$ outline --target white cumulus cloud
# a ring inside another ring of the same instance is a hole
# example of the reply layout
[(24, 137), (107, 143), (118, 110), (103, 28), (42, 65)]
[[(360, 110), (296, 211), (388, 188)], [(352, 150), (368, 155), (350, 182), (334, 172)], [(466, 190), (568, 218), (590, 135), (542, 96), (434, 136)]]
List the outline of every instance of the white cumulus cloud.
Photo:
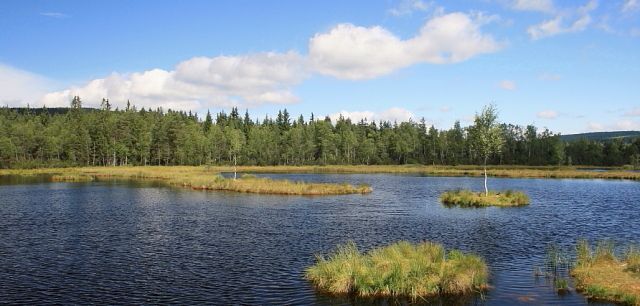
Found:
[(640, 130), (640, 122), (631, 120), (621, 120), (615, 123), (615, 128), (619, 130)]
[(416, 11), (426, 11), (433, 6), (433, 2), (425, 2), (421, 0), (401, 0), (396, 7), (394, 7), (388, 10), (388, 13), (394, 16), (398, 16), (409, 15)]
[(87, 106), (97, 107), (103, 98), (108, 98), (113, 106), (123, 106), (128, 99), (138, 106), (149, 107), (160, 107), (185, 110), (190, 110), (208, 107), (225, 107), (240, 104), (248, 105), (264, 103), (284, 104), (296, 102), (298, 98), (291, 92), (291, 87), (304, 79), (306, 75), (303, 57), (293, 51), (286, 53), (262, 53), (239, 56), (197, 57), (181, 62), (171, 71), (156, 69), (128, 74), (115, 73), (107, 77), (90, 81), (83, 85), (45, 95), (42, 100), (46, 105), (57, 106), (66, 106), (73, 96), (79, 95)]
[(517, 86), (515, 82), (511, 80), (503, 80), (498, 84), (501, 89), (512, 91), (517, 89)]
[(558, 113), (556, 111), (552, 110), (545, 110), (537, 113), (537, 117), (543, 119), (554, 119), (558, 117)]
[[(364, 27), (348, 24), (339, 24), (327, 32), (315, 34), (309, 41), (307, 56), (294, 51), (284, 52), (267, 52), (233, 56), (195, 57), (177, 63), (173, 69), (157, 69), (128, 73), (116, 73), (57, 91), (41, 95), (40, 102), (50, 106), (68, 106), (73, 96), (81, 96), (86, 107), (98, 107), (103, 98), (109, 99), (113, 107), (123, 107), (128, 100), (139, 107), (160, 107), (181, 110), (201, 110), (206, 108), (238, 106), (251, 107), (261, 104), (284, 104), (298, 102), (299, 98), (293, 93), (293, 87), (311, 75), (318, 74), (353, 80), (368, 79), (388, 74), (398, 69), (421, 63), (443, 64), (461, 62), (480, 54), (494, 52), (502, 47), (492, 36), (481, 31), (481, 27), (495, 18), (478, 13), (440, 13), (428, 20), (413, 38), (402, 39), (381, 26)], [(408, 117), (407, 112), (390, 109), (387, 117), (381, 113), (376, 115), (380, 119)], [(429, 4), (418, 1), (411, 1), (411, 7), (418, 10)]]
[(43, 12), (39, 15), (47, 17), (61, 19), (68, 18), (71, 16), (69, 15), (64, 13), (58, 12)]
[(640, 1), (638, 0), (624, 0), (622, 7), (622, 12), (627, 13), (634, 12), (640, 9)]
[(559, 81), (562, 77), (561, 75), (552, 73), (543, 73), (538, 76), (539, 79), (545, 81)]
[(511, 2), (511, 7), (516, 10), (527, 11), (531, 11), (548, 12), (546, 13), (553, 12), (555, 9), (554, 4), (552, 0), (515, 0)]
[(37, 105), (39, 98), (54, 87), (54, 82), (42, 76), (0, 63), (0, 105), (5, 106), (23, 106), (28, 103), (33, 106)]
[(640, 116), (640, 107), (636, 107), (632, 109), (625, 112), (625, 116)]
[(554, 18), (547, 20), (535, 25), (528, 27), (527, 31), (530, 37), (534, 40), (561, 34), (584, 31), (592, 22), (591, 12), (597, 8), (598, 4), (596, 0), (592, 0), (584, 5), (569, 13), (564, 13), (556, 15)]
[(383, 111), (378, 112), (370, 111), (348, 111), (344, 110), (329, 115), (332, 121), (336, 121), (341, 117), (348, 118), (355, 122), (365, 119), (370, 122), (375, 121), (388, 121), (405, 122), (411, 119), (415, 120), (416, 116), (411, 112), (405, 109), (397, 107), (393, 107)]
[(347, 23), (338, 25), (326, 33), (317, 34), (309, 40), (309, 59), (314, 70), (320, 73), (342, 79), (349, 79), (353, 80), (374, 78), (414, 64), (423, 63), (443, 64), (461, 62), (480, 54), (495, 52), (501, 48), (501, 44), (495, 41), (491, 35), (482, 33), (479, 28), (491, 18), (483, 15), (472, 15), (458, 12), (437, 16), (428, 20), (415, 37), (403, 40), (381, 26), (367, 27), (362, 27)]

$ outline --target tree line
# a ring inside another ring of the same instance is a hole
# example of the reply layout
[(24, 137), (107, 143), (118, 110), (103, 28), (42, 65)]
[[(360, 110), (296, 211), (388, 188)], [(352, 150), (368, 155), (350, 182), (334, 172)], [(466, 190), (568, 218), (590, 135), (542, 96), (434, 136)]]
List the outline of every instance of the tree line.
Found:
[(437, 129), (423, 120), (406, 122), (372, 121), (362, 120), (355, 122), (343, 117), (333, 122), (328, 117), (316, 118), (312, 113), (307, 120), (302, 115), (292, 119), (286, 109), (278, 112), (276, 118), (252, 119), (247, 110), (242, 116), (235, 107), (230, 113), (220, 112), (213, 116), (208, 112), (203, 120), (192, 112), (137, 108), (128, 103), (125, 109), (112, 109), (108, 100), (103, 100), (100, 109), (84, 109), (80, 97), (74, 97), (70, 108), (64, 112), (41, 109), (18, 109), (0, 108), (0, 167), (8, 168), (83, 166), (156, 165), (222, 165), (226, 164), (253, 165), (397, 164), (457, 165), (483, 163), (513, 165), (591, 165), (614, 166), (639, 163), (640, 138), (632, 140), (591, 141), (585, 139), (569, 142), (562, 141), (559, 134), (530, 125), (526, 127), (505, 123), (497, 125), (504, 142), (500, 152), (487, 156), (472, 145), (472, 129), (457, 122), (449, 129)]

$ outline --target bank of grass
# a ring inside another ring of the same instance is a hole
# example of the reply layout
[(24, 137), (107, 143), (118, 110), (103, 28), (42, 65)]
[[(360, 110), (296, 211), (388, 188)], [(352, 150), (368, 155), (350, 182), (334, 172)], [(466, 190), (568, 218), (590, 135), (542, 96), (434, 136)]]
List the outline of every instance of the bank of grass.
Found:
[[(429, 176), (484, 176), (483, 167), (470, 165), (450, 166), (406, 165), (328, 165), (326, 166), (238, 166), (238, 172), (267, 173), (358, 173), (362, 174), (375, 173), (410, 174), (415, 174)], [(594, 179), (619, 179), (640, 180), (640, 172), (627, 171), (621, 168), (606, 168), (607, 172), (585, 171), (588, 167), (546, 166), (530, 166), (505, 165), (501, 166), (489, 166), (487, 172), (488, 176), (511, 178), (571, 178)], [(170, 171), (191, 172), (195, 169), (201, 169), (205, 167), (176, 166), (154, 167), (144, 167), (139, 167), (123, 167), (134, 174), (138, 172), (145, 174), (168, 171), (166, 170), (152, 170), (152, 168), (163, 169), (173, 169)], [(35, 171), (42, 171), (50, 174), (52, 169), (30, 169), (28, 170), (0, 170), (0, 174), (31, 173)], [(208, 168), (212, 172), (233, 172), (233, 166), (213, 166)], [(89, 169), (113, 169), (122, 167), (94, 167)], [(136, 169), (143, 168), (142, 172)]]
[(212, 190), (267, 194), (296, 195), (327, 195), (362, 194), (371, 192), (372, 188), (367, 185), (360, 185), (356, 186), (345, 183), (340, 184), (296, 182), (288, 180), (277, 180), (266, 178), (260, 178), (250, 175), (246, 175), (236, 180), (222, 177), (217, 170), (206, 167), (189, 167), (185, 166), (163, 167), (147, 166), (149, 167), (97, 167), (73, 168), (14, 170), (1, 170), (0, 175), (51, 175), (51, 181), (83, 182), (98, 179), (127, 179), (156, 180), (169, 184), (197, 190)]
[(446, 205), (465, 207), (478, 207), (495, 206), (504, 207), (523, 206), (528, 205), (530, 201), (528, 196), (522, 192), (509, 190), (501, 192), (491, 191), (487, 195), (483, 192), (475, 192), (468, 190), (455, 190), (444, 192), (440, 197), (441, 202)]
[(317, 256), (317, 263), (306, 270), (305, 276), (320, 290), (332, 294), (351, 294), (364, 297), (381, 297), (394, 296), (416, 298), (423, 298), (444, 295), (461, 295), (474, 292), (479, 292), (487, 289), (488, 269), (483, 259), (478, 256), (470, 254), (465, 254), (457, 250), (445, 250), (442, 245), (429, 242), (414, 244), (405, 241), (401, 241), (385, 247), (373, 249), (366, 253), (361, 253), (353, 242), (338, 246), (334, 252), (327, 256)]
[[(414, 174), (429, 176), (470, 176), (479, 177), (484, 175), (483, 167), (471, 165), (449, 166), (407, 165), (328, 165), (326, 166), (244, 166), (238, 167), (238, 171), (244, 172), (263, 173), (356, 173), (364, 174), (371, 173)], [(605, 168), (608, 170), (601, 172), (584, 170), (593, 167), (542, 166), (530, 166), (504, 165), (502, 166), (490, 166), (487, 170), (487, 174), (493, 177), (516, 178), (570, 178), (593, 179), (619, 179), (640, 180), (640, 172), (626, 171), (620, 168)], [(232, 171), (233, 167), (220, 166), (212, 168), (220, 171)]]
[(577, 255), (576, 264), (571, 273), (575, 279), (577, 289), (587, 296), (594, 299), (608, 301), (630, 305), (640, 305), (640, 250), (636, 247), (629, 247), (623, 256), (616, 256), (613, 243), (606, 241), (598, 242), (595, 248), (592, 248), (587, 241), (581, 240), (576, 247)]

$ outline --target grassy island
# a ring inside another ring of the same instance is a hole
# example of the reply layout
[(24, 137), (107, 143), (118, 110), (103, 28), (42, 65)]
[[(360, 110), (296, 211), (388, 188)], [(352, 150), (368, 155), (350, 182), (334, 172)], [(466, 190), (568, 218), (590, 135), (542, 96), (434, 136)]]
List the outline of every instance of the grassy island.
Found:
[(149, 167), (99, 167), (44, 169), (16, 170), (0, 170), (0, 175), (50, 175), (52, 181), (81, 182), (92, 181), (96, 179), (121, 179), (156, 180), (172, 185), (198, 190), (213, 190), (267, 194), (294, 195), (327, 195), (360, 194), (370, 193), (373, 189), (367, 185), (356, 186), (349, 184), (315, 183), (297, 182), (286, 180), (277, 180), (266, 178), (260, 178), (250, 175), (245, 175), (236, 180), (222, 177), (218, 171), (204, 167), (188, 167), (184, 166), (164, 167), (147, 166)]
[(197, 190), (215, 190), (251, 193), (291, 195), (327, 195), (354, 194), (358, 193), (363, 194), (372, 192), (371, 186), (363, 185), (355, 186), (344, 183), (340, 184), (295, 182), (288, 180), (275, 180), (267, 178), (260, 178), (250, 175), (244, 175), (239, 179), (224, 178), (218, 175), (217, 177), (203, 176), (187, 177), (171, 179), (170, 184), (179, 185)]
[(475, 192), (468, 190), (456, 190), (452, 191), (448, 191), (442, 194), (440, 199), (444, 205), (455, 205), (463, 207), (481, 207), (492, 206), (507, 207), (528, 205), (530, 201), (528, 196), (522, 192), (509, 190), (501, 192), (491, 191), (487, 194), (483, 192)]
[(306, 271), (306, 278), (312, 282), (319, 290), (333, 294), (352, 294), (364, 297), (387, 296), (401, 296), (413, 298), (422, 298), (443, 295), (459, 295), (481, 291), (487, 289), (488, 268), (483, 259), (475, 255), (465, 254), (457, 250), (446, 251), (442, 245), (429, 242), (424, 242), (417, 244), (401, 241), (385, 247), (373, 249), (364, 254), (359, 251), (354, 243), (348, 243), (337, 247), (335, 251), (327, 257), (318, 256), (317, 263)]
[(586, 241), (579, 241), (577, 248), (577, 262), (571, 274), (575, 278), (577, 289), (587, 296), (594, 299), (610, 301), (630, 305), (640, 305), (640, 249), (631, 247), (627, 249), (626, 253), (622, 256), (616, 256), (614, 252), (614, 248), (612, 243), (604, 241), (599, 242), (593, 250)]

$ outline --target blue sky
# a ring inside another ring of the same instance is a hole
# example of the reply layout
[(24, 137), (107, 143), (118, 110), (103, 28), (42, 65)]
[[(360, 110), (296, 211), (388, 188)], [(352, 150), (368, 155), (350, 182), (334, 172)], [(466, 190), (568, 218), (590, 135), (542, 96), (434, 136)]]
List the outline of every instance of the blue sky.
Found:
[(336, 116), (341, 113), (354, 119), (417, 120), (423, 117), (438, 128), (449, 128), (456, 119), (467, 125), (475, 112), (488, 103), (497, 104), (501, 121), (518, 124), (533, 124), (566, 134), (589, 131), (640, 130), (640, 0), (584, 0), (580, 1), (528, 0), (430, 1), (424, 0), (374, 1), (20, 1), (5, 0), (0, 3), (0, 99), (1, 105), (66, 106), (73, 95), (81, 95), (86, 106), (97, 106), (103, 97), (122, 107), (128, 99), (139, 106), (214, 112), (236, 106), (259, 118), (285, 107), (295, 115)]

